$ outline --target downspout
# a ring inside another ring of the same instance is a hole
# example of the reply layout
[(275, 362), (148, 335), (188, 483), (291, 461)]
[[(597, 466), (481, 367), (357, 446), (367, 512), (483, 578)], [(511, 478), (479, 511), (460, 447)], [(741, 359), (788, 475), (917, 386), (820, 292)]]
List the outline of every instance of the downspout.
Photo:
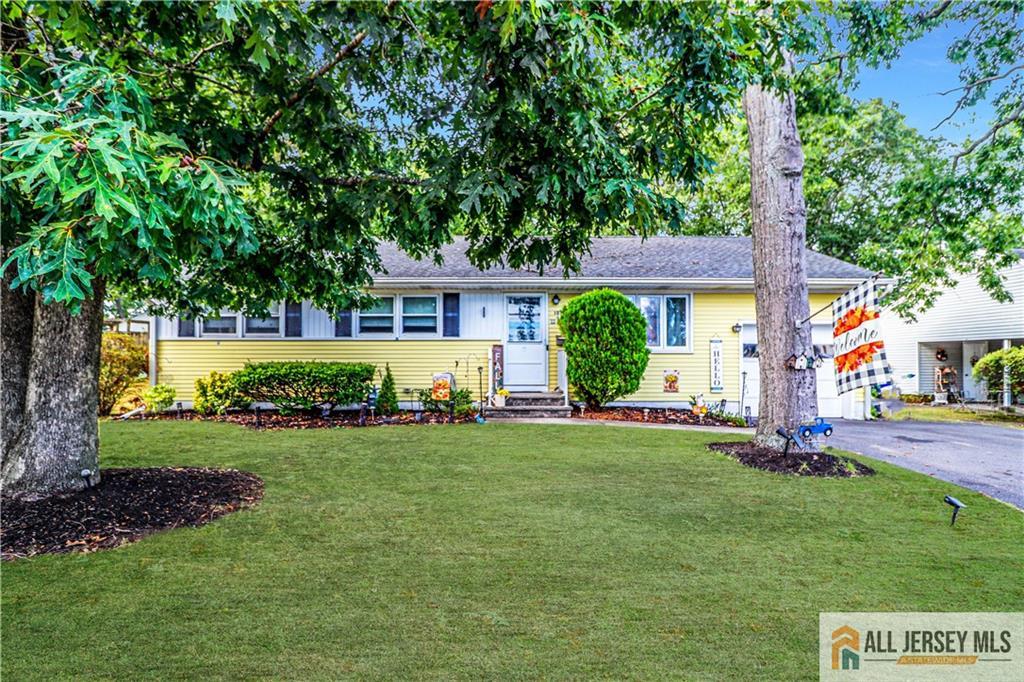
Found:
[(157, 385), (157, 358), (156, 354), (157, 344), (157, 324), (158, 318), (150, 315), (149, 320), (149, 382), (151, 386)]

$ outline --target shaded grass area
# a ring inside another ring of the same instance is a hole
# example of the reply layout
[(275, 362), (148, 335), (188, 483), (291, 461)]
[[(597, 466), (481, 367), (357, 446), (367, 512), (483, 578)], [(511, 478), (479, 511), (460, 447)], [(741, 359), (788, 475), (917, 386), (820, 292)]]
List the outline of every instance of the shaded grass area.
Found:
[[(1024, 515), (986, 497), (872, 460), (877, 476), (847, 479), (783, 476), (747, 468), (704, 446), (723, 434), (600, 427), (502, 424), (303, 431), (256, 432), (225, 424), (150, 422), (102, 425), (104, 466), (219, 466), (252, 470), (267, 483), (263, 503), (203, 527), (158, 534), (121, 549), (87, 555), (46, 556), (3, 565), (2, 619), (3, 673), (11, 679), (94, 678), (393, 678), (680, 677), (710, 679), (808, 679), (817, 677), (817, 612), (874, 610), (959, 611), (1024, 609)], [(969, 506), (953, 529), (942, 496), (953, 492)]]
[(896, 421), (909, 420), (931, 422), (972, 422), (997, 424), (1024, 429), (1024, 416), (1017, 414), (988, 410), (956, 409), (944, 406), (912, 405), (907, 405), (891, 415), (890, 419)]

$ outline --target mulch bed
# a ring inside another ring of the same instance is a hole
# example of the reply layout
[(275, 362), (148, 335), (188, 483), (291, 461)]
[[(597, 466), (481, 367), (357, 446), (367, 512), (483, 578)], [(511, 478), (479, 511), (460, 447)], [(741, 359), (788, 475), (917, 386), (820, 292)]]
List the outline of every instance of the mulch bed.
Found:
[(81, 492), (34, 501), (4, 500), (0, 531), (0, 558), (8, 560), (48, 553), (89, 552), (121, 546), (160, 531), (183, 526), (198, 527), (228, 513), (257, 504), (263, 496), (264, 481), (254, 474), (236, 470), (167, 467), (163, 468), (102, 469), (100, 485)]
[[(349, 428), (360, 427), (359, 413), (355, 411), (346, 411), (334, 412), (330, 418), (307, 414), (284, 415), (272, 410), (261, 411), (258, 427), (255, 414), (251, 411), (233, 411), (223, 415), (200, 416), (190, 411), (184, 411), (179, 419), (227, 422), (251, 428), (271, 430), (334, 428)], [(421, 413), (404, 412), (388, 417), (366, 415), (366, 426), (381, 426), (415, 424), (441, 424), (448, 423), (448, 414), (425, 412)], [(149, 420), (175, 420), (179, 418), (174, 412), (145, 417)], [(475, 421), (475, 414), (455, 418), (455, 423), (468, 423)]]
[(609, 407), (594, 409), (588, 408), (582, 411), (577, 406), (573, 411), (572, 417), (579, 418), (606, 421), (623, 421), (670, 424), (704, 425), (717, 426), (738, 427), (737, 424), (707, 413), (702, 420), (688, 410), (660, 408), (650, 408), (645, 411), (643, 408)]
[(832, 477), (842, 478), (875, 475), (875, 470), (854, 460), (820, 452), (815, 453), (801, 451), (792, 446), (787, 454), (746, 441), (747, 442), (719, 442), (709, 444), (709, 448), (723, 453), (750, 467), (777, 473), (805, 476)]

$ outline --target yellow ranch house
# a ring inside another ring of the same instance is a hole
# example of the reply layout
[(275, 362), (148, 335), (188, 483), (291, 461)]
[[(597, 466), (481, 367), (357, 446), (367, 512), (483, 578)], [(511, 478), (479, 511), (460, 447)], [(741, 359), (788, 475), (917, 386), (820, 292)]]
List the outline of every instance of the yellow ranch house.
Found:
[[(656, 407), (687, 406), (691, 395), (702, 394), (707, 402), (725, 401), (731, 411), (756, 417), (758, 405), (758, 366), (751, 242), (747, 237), (607, 237), (594, 240), (579, 272), (566, 277), (558, 266), (540, 271), (497, 267), (480, 271), (466, 257), (467, 242), (460, 239), (442, 249), (443, 264), (414, 260), (392, 245), (381, 245), (383, 270), (374, 277), (375, 306), (333, 316), (304, 302), (276, 302), (268, 318), (251, 318), (227, 309), (201, 319), (156, 318), (151, 325), (151, 381), (171, 384), (186, 407), (191, 400), (195, 379), (212, 371), (235, 371), (248, 362), (299, 360), (367, 362), (394, 372), (400, 400), (410, 406), (418, 390), (430, 387), (434, 373), (452, 372), (460, 388), (490, 395), (500, 386), (512, 392), (547, 393), (569, 398), (557, 318), (571, 297), (600, 286), (618, 290), (633, 300), (646, 317), (650, 362), (640, 389), (617, 404)], [(840, 294), (867, 278), (871, 273), (846, 262), (808, 250), (807, 259), (811, 311), (820, 309)], [(832, 362), (817, 371), (820, 416), (862, 418), (862, 402), (852, 394), (838, 395)], [(831, 312), (827, 309), (812, 319), (815, 350), (826, 357), (831, 353)]]

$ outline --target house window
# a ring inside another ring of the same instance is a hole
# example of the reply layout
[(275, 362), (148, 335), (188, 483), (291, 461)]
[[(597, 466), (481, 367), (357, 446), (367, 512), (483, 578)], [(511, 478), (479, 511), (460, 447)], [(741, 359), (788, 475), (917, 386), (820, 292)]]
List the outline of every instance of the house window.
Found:
[(647, 322), (647, 345), (656, 347), (661, 345), (660, 340), (661, 301), (662, 297), (658, 296), (640, 295), (630, 296), (631, 301), (639, 307)]
[(666, 347), (688, 347), (687, 326), (687, 312), (689, 297), (668, 296), (665, 300), (666, 338)]
[(228, 310), (221, 310), (217, 316), (208, 316), (203, 319), (202, 324), (202, 335), (237, 335), (237, 328), (238, 318), (237, 314)]
[(268, 306), (268, 317), (259, 318), (245, 317), (244, 332), (246, 336), (255, 335), (280, 335), (280, 306), (277, 302)]
[(403, 296), (401, 300), (402, 306), (402, 333), (423, 333), (436, 334), (438, 323), (438, 300), (436, 296)]
[(689, 331), (690, 295), (657, 295), (635, 294), (628, 297), (640, 310), (646, 321), (646, 334), (648, 347), (665, 350), (686, 351), (690, 350)]
[(358, 329), (360, 334), (394, 334), (394, 297), (379, 297), (372, 307), (360, 311)]
[(177, 333), (178, 337), (194, 337), (195, 335), (196, 324), (194, 319), (184, 318), (178, 318), (178, 331)]

